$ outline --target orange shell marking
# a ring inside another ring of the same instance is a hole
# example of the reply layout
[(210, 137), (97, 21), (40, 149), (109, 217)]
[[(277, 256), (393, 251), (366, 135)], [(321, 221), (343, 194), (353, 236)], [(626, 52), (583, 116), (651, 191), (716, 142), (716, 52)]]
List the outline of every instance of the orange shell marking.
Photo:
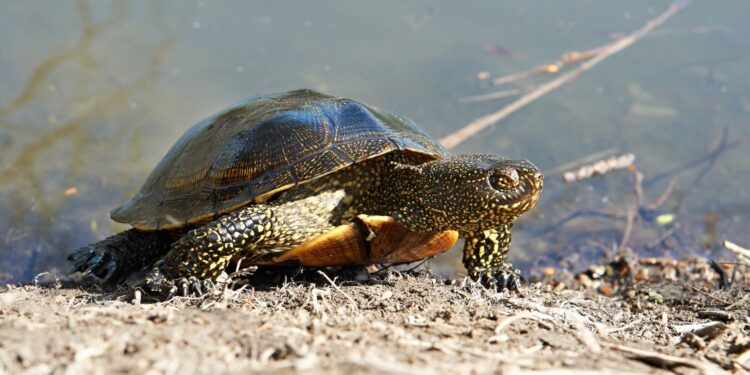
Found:
[(339, 226), (328, 232), (273, 258), (256, 262), (259, 265), (274, 265), (285, 264), (317, 267), (355, 265), (408, 263), (424, 259), (449, 250), (457, 241), (459, 234), (455, 231), (446, 231), (434, 233), (420, 233), (409, 230), (389, 216), (373, 216), (361, 215), (352, 223)]

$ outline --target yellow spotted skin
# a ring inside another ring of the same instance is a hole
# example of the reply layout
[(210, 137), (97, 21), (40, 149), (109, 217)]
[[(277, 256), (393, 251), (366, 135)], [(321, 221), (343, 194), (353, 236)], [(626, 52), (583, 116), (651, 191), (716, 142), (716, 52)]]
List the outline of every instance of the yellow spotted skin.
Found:
[(500, 289), (518, 289), (521, 274), (506, 260), (511, 238), (511, 225), (518, 217), (536, 204), (543, 187), (543, 176), (537, 167), (525, 160), (516, 161), (503, 159), (493, 155), (471, 154), (467, 155), (455, 155), (416, 166), (405, 164), (398, 165), (393, 169), (398, 177), (394, 179), (394, 190), (400, 193), (388, 199), (398, 203), (398, 209), (392, 215), (415, 231), (457, 230), (466, 240), (464, 250), (463, 262), (470, 276), (486, 285)]
[(512, 161), (489, 155), (457, 155), (426, 162), (404, 154), (393, 153), (286, 191), (267, 203), (248, 206), (190, 230), (175, 243), (164, 259), (156, 265), (146, 280), (152, 290), (161, 291), (174, 287), (175, 280), (197, 279), (215, 280), (234, 256), (241, 255), (251, 261), (288, 250), (330, 230), (360, 214), (393, 216), (411, 230), (428, 233), (456, 229), (466, 240), (463, 259), (470, 276), (488, 285), (500, 288), (518, 288), (519, 274), (506, 259), (511, 239), (512, 222), (536, 203), (542, 188), (542, 174), (531, 164), (525, 161)]
[(251, 261), (265, 255), (286, 251), (334, 228), (331, 219), (331, 214), (342, 201), (345, 195), (344, 189), (323, 192), (300, 199), (271, 205), (261, 204), (246, 207), (221, 217), (203, 226), (190, 230), (174, 244), (163, 260), (156, 265), (146, 281), (154, 291), (172, 287), (174, 280), (191, 277), (214, 280), (223, 272), (231, 259), (238, 254), (244, 254)]
[(482, 282), (487, 285), (501, 289), (518, 289), (520, 281), (520, 273), (506, 260), (511, 240), (511, 231), (512, 223), (508, 225), (483, 231), (467, 238), (464, 247), (463, 262), (471, 278)]

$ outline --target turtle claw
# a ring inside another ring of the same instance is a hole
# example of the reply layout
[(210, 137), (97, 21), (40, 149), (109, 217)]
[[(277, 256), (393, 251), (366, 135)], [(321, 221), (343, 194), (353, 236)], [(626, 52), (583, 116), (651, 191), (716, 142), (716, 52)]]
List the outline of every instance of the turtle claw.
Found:
[(518, 291), (521, 287), (522, 278), (520, 270), (513, 268), (506, 272), (502, 272), (496, 276), (496, 280), (500, 282), (501, 289), (505, 289), (513, 291)]
[(205, 280), (201, 280), (194, 276), (189, 276), (191, 277), (177, 279), (175, 282), (178, 286), (179, 284), (178, 290), (183, 297), (198, 296), (204, 296), (204, 288)]
[(502, 266), (489, 269), (481, 270), (471, 275), (474, 280), (485, 287), (499, 292), (504, 290), (517, 291), (520, 289), (522, 280), (521, 272), (510, 263), (504, 263)]
[(163, 294), (162, 296), (165, 301), (167, 300), (171, 300), (173, 298), (177, 295), (178, 290), (177, 286), (174, 285), (170, 287), (167, 293)]
[(93, 246), (86, 246), (70, 254), (67, 259), (74, 264), (73, 272), (78, 272), (85, 276), (91, 275), (97, 278), (100, 283), (105, 284), (118, 281), (121, 277), (118, 266), (119, 262), (111, 251)]
[(159, 297), (165, 300), (173, 299), (176, 296), (189, 297), (194, 296), (201, 297), (212, 291), (215, 285), (213, 281), (209, 279), (200, 279), (194, 276), (184, 277), (173, 279), (166, 277), (161, 270), (164, 261), (160, 261), (155, 264), (150, 273), (146, 276), (142, 286), (148, 294)]
[[(194, 277), (190, 277), (188, 281), (189, 287), (191, 289), (199, 296), (202, 296), (203, 294), (200, 281), (196, 278)], [(183, 289), (183, 293), (185, 294), (189, 292), (189, 290), (187, 290)]]

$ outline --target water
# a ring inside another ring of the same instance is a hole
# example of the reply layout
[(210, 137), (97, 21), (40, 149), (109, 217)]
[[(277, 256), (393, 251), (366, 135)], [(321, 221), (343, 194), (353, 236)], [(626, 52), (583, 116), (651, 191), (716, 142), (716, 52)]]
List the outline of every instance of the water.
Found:
[[(45, 2), (3, 2), (0, 23), (0, 281), (26, 282), (42, 271), (66, 271), (66, 252), (126, 228), (108, 219), (108, 212), (131, 196), (178, 136), (190, 125), (226, 105), (249, 96), (306, 87), (353, 98), (406, 115), (438, 138), (503, 105), (510, 99), (465, 104), (457, 99), (496, 90), (476, 78), (479, 71), (501, 76), (552, 61), (566, 51), (587, 49), (607, 42), (613, 33), (634, 31), (666, 8), (667, 2), (515, 2), (301, 2), (297, 3), (239, 2), (66, 1), (54, 8)], [(549, 232), (544, 229), (581, 210), (623, 215), (632, 202), (632, 174), (621, 172), (569, 186), (561, 183), (557, 166), (605, 150), (636, 153), (638, 169), (644, 173), (646, 202), (653, 202), (674, 175), (679, 178), (676, 190), (656, 213), (676, 213), (676, 226), (643, 221), (629, 245), (642, 255), (725, 257), (717, 245), (725, 238), (750, 246), (749, 154), (748, 149), (750, 102), (750, 25), (746, 21), (750, 3), (739, 1), (694, 2), (663, 26), (664, 34), (640, 42), (459, 147), (456, 152), (482, 152), (532, 160), (548, 173), (542, 202), (516, 226), (513, 259), (527, 271), (549, 264), (581, 268), (618, 249), (625, 221), (585, 215)], [(706, 163), (656, 181), (649, 178), (707, 154), (727, 130), (726, 149), (702, 175)], [(461, 256), (456, 252), (441, 258), (442, 269), (451, 270)], [(545, 76), (517, 83), (521, 88), (541, 83)]]

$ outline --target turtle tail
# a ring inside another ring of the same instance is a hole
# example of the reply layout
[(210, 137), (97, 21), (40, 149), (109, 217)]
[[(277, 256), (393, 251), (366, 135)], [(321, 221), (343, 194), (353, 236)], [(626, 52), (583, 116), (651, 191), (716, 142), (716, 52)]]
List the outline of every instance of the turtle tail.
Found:
[(138, 271), (157, 260), (168, 252), (172, 244), (180, 235), (167, 231), (143, 231), (135, 229), (130, 229), (107, 238), (103, 240), (83, 247), (70, 254), (67, 259), (74, 264), (72, 273), (80, 272), (83, 276), (92, 275), (98, 278), (98, 282), (102, 284), (118, 284), (125, 280), (132, 273)]

